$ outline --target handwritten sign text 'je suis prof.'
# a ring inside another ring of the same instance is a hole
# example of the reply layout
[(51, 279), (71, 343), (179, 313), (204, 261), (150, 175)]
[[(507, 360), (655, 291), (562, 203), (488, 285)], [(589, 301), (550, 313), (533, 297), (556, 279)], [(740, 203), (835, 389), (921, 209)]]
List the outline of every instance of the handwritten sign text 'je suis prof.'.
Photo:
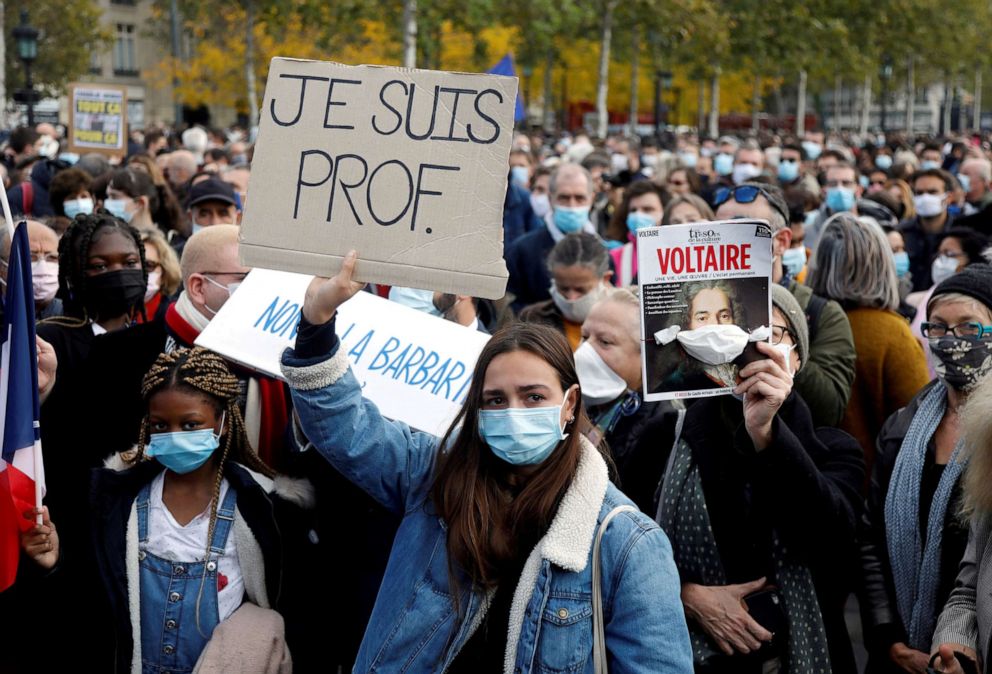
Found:
[(507, 158), (512, 132), (516, 79), (506, 77), (274, 59), (267, 85), (242, 234), (242, 257), (248, 265), (327, 275), (335, 272), (348, 249), (357, 249), (362, 260), (360, 280), (490, 297), (503, 296), (506, 274), (502, 258), (502, 210), (506, 192)]

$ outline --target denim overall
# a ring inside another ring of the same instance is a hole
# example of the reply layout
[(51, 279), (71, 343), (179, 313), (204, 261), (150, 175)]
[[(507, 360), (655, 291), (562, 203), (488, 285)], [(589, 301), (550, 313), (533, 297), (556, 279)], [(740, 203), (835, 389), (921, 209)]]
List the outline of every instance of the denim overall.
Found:
[[(147, 674), (167, 674), (171, 672), (191, 672), (219, 620), (217, 588), (217, 560), (224, 552), (227, 538), (233, 522), (236, 494), (234, 489), (229, 488), (218, 512), (208, 562), (178, 562), (160, 558), (143, 550), (139, 551), (142, 673)], [(142, 545), (148, 541), (148, 516), (150, 485), (146, 485), (138, 495), (137, 508), (139, 541)], [(201, 580), (203, 584), (199, 613), (199, 629), (197, 625), (196, 606)]]

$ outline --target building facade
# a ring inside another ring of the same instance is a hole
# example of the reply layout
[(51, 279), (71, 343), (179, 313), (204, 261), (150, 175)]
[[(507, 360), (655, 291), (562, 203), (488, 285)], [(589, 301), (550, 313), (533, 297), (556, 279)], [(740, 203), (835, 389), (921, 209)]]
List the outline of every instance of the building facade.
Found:
[[(96, 0), (103, 13), (103, 22), (113, 37), (112, 47), (107, 51), (91, 54), (89, 72), (80, 81), (125, 87), (127, 91), (128, 122), (131, 129), (142, 129), (162, 124), (172, 125), (175, 114), (171, 82), (163, 82), (161, 86), (150, 86), (147, 74), (169, 56), (169, 35), (155, 35), (156, 26), (152, 22), (152, 0)], [(68, 119), (68, 101), (64, 96), (60, 102), (61, 119)]]

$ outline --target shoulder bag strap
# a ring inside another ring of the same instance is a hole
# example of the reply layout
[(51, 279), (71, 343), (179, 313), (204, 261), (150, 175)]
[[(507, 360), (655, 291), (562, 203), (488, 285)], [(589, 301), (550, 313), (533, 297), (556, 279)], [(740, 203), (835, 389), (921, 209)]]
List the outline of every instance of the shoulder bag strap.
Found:
[(601, 542), (606, 529), (613, 518), (618, 514), (629, 511), (636, 513), (637, 509), (629, 505), (621, 505), (612, 510), (603, 520), (598, 529), (594, 540), (592, 562), (592, 603), (594, 639), (593, 648), (594, 674), (608, 674), (608, 664), (605, 643), (605, 634), (602, 591), (601, 548)]

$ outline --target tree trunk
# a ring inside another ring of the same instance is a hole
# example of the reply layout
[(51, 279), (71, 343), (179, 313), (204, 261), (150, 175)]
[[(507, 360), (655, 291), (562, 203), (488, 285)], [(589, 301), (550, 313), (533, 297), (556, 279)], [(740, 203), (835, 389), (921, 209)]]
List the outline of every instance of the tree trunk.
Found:
[(704, 80), (700, 79), (697, 83), (698, 104), (697, 113), (697, 134), (702, 135), (706, 122), (705, 108), (706, 100), (706, 89)]
[(247, 88), (249, 123), (249, 129), (256, 129), (259, 123), (259, 111), (257, 95), (257, 88), (255, 71), (254, 42), (253, 30), (255, 26), (254, 19), (254, 0), (246, 0), (246, 18), (245, 69)]
[(915, 60), (911, 55), (908, 60), (907, 69), (907, 89), (906, 96), (907, 100), (906, 117), (906, 128), (907, 138), (911, 140), (913, 135), (913, 129), (915, 121), (915, 92), (916, 88), (915, 81)]
[(605, 0), (602, 21), (602, 27), (597, 86), (597, 119), (596, 136), (602, 139), (606, 137), (608, 124), (608, 112), (607, 105), (609, 66), (612, 35), (612, 26), (613, 14), (617, 0)]
[(543, 98), (543, 109), (542, 114), (544, 131), (550, 133), (554, 127), (554, 108), (553, 101), (554, 97), (553, 84), (554, 50), (549, 48), (546, 54), (544, 71)]
[(799, 82), (797, 95), (796, 132), (797, 136), (801, 138), (805, 132), (806, 99), (807, 97), (807, 70), (801, 69), (799, 75)]
[(751, 130), (755, 135), (758, 131), (760, 125), (759, 118), (761, 78), (758, 76), (753, 77), (752, 90), (751, 113)]
[(720, 93), (719, 78), (720, 80), (719, 69), (717, 72), (712, 76), (710, 84), (711, 88), (709, 118), (709, 125), (708, 132), (711, 137), (715, 138), (719, 137)]
[(404, 67), (409, 68), (415, 68), (417, 59), (417, 35), (418, 31), (417, 18), (417, 0), (404, 0), (403, 29), (404, 63)]
[[(972, 128), (977, 131), (980, 131), (981, 127), (982, 97), (982, 71), (979, 66), (975, 72), (975, 86), (973, 106), (973, 119)], [(0, 44), (0, 49), (2, 49), (2, 44)]]
[(967, 112), (963, 103), (963, 77), (959, 77), (955, 79), (955, 84), (954, 91), (960, 99), (958, 114), (958, 131), (964, 131), (967, 127)]
[(630, 109), (628, 123), (630, 136), (637, 134), (638, 118), (638, 94), (639, 72), (640, 42), (640, 24), (635, 22), (632, 29), (632, 43), (630, 93)]
[(861, 108), (861, 118), (859, 128), (859, 133), (863, 136), (867, 135), (870, 121), (871, 97), (871, 76), (866, 74), (862, 93)]
[(180, 38), (180, 20), (177, 0), (171, 0), (170, 5), (170, 21), (172, 52), (175, 68), (173, 72), (172, 83), (173, 90), (172, 93), (174, 109), (174, 124), (177, 128), (183, 121), (183, 106), (179, 99), (178, 90), (179, 86), (178, 67), (181, 57)]
[(945, 134), (949, 133), (951, 124), (952, 91), (950, 80), (949, 76), (945, 76), (944, 84), (944, 102), (940, 133)]
[(840, 122), (842, 111), (843, 83), (842, 78), (839, 74), (835, 79), (835, 86), (833, 100), (833, 117), (831, 125), (834, 132), (839, 131), (841, 127)]

